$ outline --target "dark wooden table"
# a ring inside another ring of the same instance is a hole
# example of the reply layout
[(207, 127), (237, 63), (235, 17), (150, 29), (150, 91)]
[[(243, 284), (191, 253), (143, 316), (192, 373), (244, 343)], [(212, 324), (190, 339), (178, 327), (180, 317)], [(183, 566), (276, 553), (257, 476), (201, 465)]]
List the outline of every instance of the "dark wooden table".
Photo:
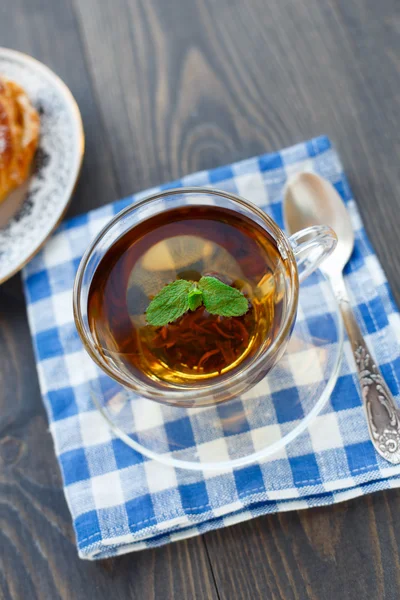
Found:
[[(3, 0), (0, 4), (0, 44), (27, 52), (52, 67), (73, 91), (82, 112), (87, 143), (83, 172), (68, 215), (73, 215), (159, 183), (287, 145), (326, 132), (338, 146), (369, 233), (397, 297), (400, 302), (400, 246), (398, 240), (400, 199), (399, 137), (400, 7), (398, 0), (100, 0)], [(39, 391), (19, 275), (0, 287), (0, 598), (25, 600), (128, 599), (322, 599), (398, 599), (400, 595), (400, 491), (384, 492), (327, 508), (269, 516), (183, 542), (98, 563), (78, 560), (73, 531)]]

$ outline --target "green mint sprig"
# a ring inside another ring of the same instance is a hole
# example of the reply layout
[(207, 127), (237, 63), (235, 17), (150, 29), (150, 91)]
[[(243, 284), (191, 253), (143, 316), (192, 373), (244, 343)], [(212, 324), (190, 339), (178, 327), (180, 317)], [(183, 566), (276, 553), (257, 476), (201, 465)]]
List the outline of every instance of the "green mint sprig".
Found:
[(199, 282), (195, 282), (184, 280), (177, 280), (165, 286), (151, 301), (146, 312), (146, 319), (149, 324), (155, 326), (163, 326), (176, 320), (189, 310), (193, 311), (203, 305), (210, 314), (228, 317), (236, 317), (244, 315), (249, 307), (247, 298), (237, 289), (225, 284), (215, 277), (206, 276), (201, 278)]

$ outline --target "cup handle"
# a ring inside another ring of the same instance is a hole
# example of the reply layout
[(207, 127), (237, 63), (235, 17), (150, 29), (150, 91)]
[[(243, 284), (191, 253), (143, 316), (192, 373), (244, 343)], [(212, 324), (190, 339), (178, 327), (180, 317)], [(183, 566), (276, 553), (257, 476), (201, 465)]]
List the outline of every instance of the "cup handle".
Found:
[(303, 229), (289, 237), (289, 241), (292, 247), (297, 264), (298, 269), (299, 283), (305, 280), (333, 251), (337, 244), (337, 237), (333, 229), (328, 226), (319, 225)]

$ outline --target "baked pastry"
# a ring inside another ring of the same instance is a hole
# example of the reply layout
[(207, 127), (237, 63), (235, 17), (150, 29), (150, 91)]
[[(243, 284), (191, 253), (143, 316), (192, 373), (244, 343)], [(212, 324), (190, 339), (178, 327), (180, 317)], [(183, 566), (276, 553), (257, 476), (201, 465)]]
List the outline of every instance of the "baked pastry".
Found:
[(25, 91), (17, 84), (0, 76), (0, 203), (15, 188), (24, 182), (28, 176), (38, 143), (40, 123), (39, 115), (32, 105)]

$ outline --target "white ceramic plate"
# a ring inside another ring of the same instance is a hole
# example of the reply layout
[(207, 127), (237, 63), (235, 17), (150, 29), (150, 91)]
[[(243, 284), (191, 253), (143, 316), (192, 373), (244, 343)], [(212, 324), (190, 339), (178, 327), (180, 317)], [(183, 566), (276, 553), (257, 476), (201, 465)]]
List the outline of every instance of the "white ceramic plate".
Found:
[(0, 204), (0, 284), (6, 280), (22, 268), (38, 251), (61, 220), (67, 208), (79, 174), (84, 150), (84, 133), (79, 109), (71, 93), (64, 83), (46, 66), (29, 56), (16, 51), (0, 47), (0, 74), (13, 80), (24, 88), (40, 115), (40, 139), (31, 177), (27, 182)]

